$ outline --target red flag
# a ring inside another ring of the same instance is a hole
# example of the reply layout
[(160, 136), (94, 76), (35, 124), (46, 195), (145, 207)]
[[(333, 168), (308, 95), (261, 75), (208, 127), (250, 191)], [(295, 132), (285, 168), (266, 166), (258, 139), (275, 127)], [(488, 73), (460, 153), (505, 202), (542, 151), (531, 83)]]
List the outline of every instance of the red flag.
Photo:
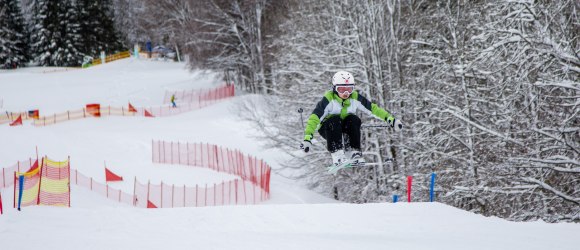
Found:
[(144, 113), (145, 117), (154, 117), (151, 113), (146, 110), (144, 110)]
[(155, 204), (148, 200), (147, 203), (147, 208), (157, 208), (157, 206)]
[(25, 172), (30, 172), (34, 170), (39, 167), (38, 164), (38, 160), (36, 160), (34, 164), (30, 167), (30, 169)]
[(19, 115), (19, 117), (11, 123), (10, 122), (10, 126), (13, 126), (22, 125), (22, 115)]
[(131, 104), (130, 102), (129, 104), (129, 112), (137, 112), (137, 111)]
[(115, 174), (109, 170), (105, 167), (106, 180), (107, 182), (112, 181), (123, 181), (123, 178), (120, 176)]

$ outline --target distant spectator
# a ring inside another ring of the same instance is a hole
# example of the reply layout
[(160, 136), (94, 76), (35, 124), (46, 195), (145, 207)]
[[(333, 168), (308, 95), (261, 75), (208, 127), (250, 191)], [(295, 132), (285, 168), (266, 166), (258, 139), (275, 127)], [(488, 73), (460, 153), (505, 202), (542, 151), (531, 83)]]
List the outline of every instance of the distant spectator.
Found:
[(170, 101), (171, 101), (173, 109), (174, 108), (176, 108), (177, 107), (175, 101), (175, 95), (174, 93), (171, 97)]
[(152, 45), (150, 40), (149, 39), (146, 43), (146, 48), (148, 56), (148, 58), (151, 58), (152, 56)]

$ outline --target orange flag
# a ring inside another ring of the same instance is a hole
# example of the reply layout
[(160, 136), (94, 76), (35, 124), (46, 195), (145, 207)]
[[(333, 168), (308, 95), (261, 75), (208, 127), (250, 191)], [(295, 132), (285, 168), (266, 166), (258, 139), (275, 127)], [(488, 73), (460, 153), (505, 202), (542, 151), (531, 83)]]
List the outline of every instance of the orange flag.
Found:
[(113, 181), (123, 181), (123, 178), (120, 176), (115, 174), (109, 170), (105, 167), (106, 181), (106, 182)]
[(10, 122), (10, 126), (13, 126), (22, 125), (22, 115), (19, 115), (19, 117), (11, 123)]
[(136, 112), (138, 111), (134, 108), (135, 107), (130, 104), (132, 103), (129, 103), (129, 109), (128, 107), (130, 113), (131, 112)]
[(100, 104), (88, 104), (87, 103), (86, 108), (87, 113), (96, 117), (100, 117), (101, 116), (100, 109)]
[(157, 206), (155, 204), (148, 200), (147, 203), (147, 208), (157, 208)]

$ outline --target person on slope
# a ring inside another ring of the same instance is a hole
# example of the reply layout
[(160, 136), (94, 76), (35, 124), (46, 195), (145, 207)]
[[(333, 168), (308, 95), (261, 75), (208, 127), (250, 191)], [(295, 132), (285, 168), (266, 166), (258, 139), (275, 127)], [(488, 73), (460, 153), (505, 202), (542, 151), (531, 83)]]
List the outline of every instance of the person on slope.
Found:
[(175, 102), (176, 98), (175, 99), (175, 94), (173, 94), (170, 99), (171, 103), (172, 103), (172, 107), (174, 108), (178, 107), (177, 106)]
[(304, 140), (300, 146), (307, 154), (312, 146), (311, 140), (314, 138), (314, 133), (317, 129), (321, 136), (327, 140), (327, 149), (331, 154), (334, 167), (341, 167), (345, 166), (349, 163), (354, 166), (359, 166), (364, 165), (365, 161), (362, 156), (360, 138), (361, 119), (356, 114), (357, 109), (359, 108), (366, 113), (387, 122), (389, 126), (393, 128), (397, 131), (402, 130), (403, 124), (388, 112), (370, 101), (355, 90), (355, 80), (351, 73), (344, 71), (338, 71), (332, 78), (332, 82), (333, 88), (325, 93), (323, 98), (317, 104), (312, 114), (308, 118), (304, 133)]

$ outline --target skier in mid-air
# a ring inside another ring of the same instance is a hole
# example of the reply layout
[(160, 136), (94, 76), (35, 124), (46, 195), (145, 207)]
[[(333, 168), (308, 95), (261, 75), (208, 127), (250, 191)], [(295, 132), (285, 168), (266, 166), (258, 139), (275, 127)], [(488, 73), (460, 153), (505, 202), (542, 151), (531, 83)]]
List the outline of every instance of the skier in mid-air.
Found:
[(333, 88), (325, 93), (323, 98), (317, 104), (312, 114), (308, 118), (304, 133), (304, 140), (300, 146), (307, 154), (312, 146), (311, 140), (314, 138), (314, 133), (317, 129), (320, 134), (327, 142), (327, 149), (331, 154), (333, 162), (332, 168), (336, 169), (348, 166), (361, 166), (365, 164), (365, 160), (362, 156), (360, 139), (361, 131), (361, 119), (355, 114), (358, 108), (367, 113), (387, 122), (389, 126), (397, 131), (402, 130), (403, 126), (401, 122), (385, 110), (379, 107), (354, 90), (355, 82), (353, 75), (345, 71), (339, 71), (332, 77), (332, 82)]

